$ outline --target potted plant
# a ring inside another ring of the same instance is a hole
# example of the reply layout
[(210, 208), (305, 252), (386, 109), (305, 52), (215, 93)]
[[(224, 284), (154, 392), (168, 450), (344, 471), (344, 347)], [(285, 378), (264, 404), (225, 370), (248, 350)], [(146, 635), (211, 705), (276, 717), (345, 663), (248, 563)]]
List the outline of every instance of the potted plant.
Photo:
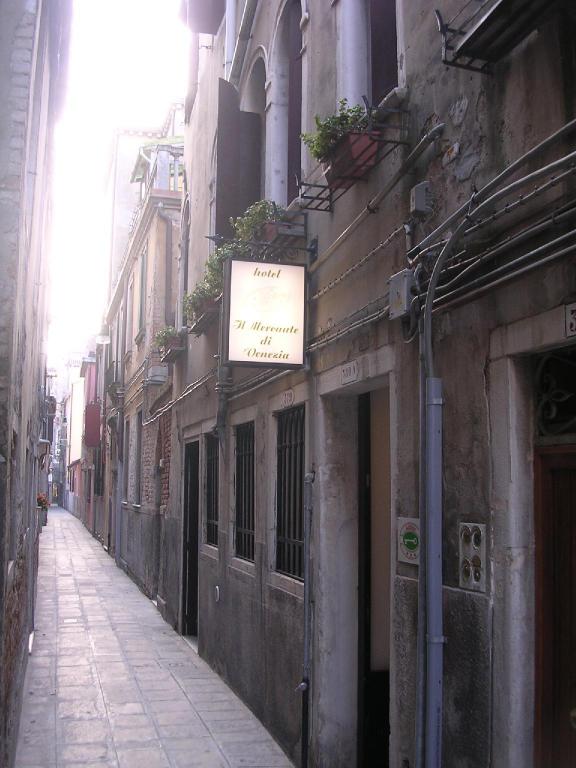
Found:
[(47, 515), (49, 504), (47, 496), (40, 492), (37, 496), (37, 506), (39, 510), (39, 516), (41, 525), (47, 525)]
[(243, 242), (257, 241), (261, 239), (264, 228), (268, 225), (273, 224), (282, 219), (285, 214), (285, 210), (274, 202), (267, 200), (261, 200), (250, 205), (242, 216), (230, 220), (236, 239)]
[(362, 178), (377, 162), (379, 144), (367, 130), (369, 123), (368, 116), (363, 106), (359, 105), (349, 107), (346, 99), (340, 99), (338, 113), (325, 118), (315, 117), (316, 131), (302, 134), (302, 139), (314, 158), (321, 162), (329, 185), (336, 188), (344, 186), (352, 180)]
[(172, 326), (166, 326), (158, 331), (154, 337), (154, 341), (161, 353), (161, 360), (171, 362), (184, 348), (181, 337), (177, 330)]
[(215, 309), (223, 290), (223, 266), (225, 261), (230, 258), (247, 256), (251, 253), (249, 245), (238, 240), (233, 240), (218, 245), (210, 255), (207, 260), (203, 277), (189, 294), (185, 294), (183, 307), (186, 320), (188, 324), (194, 326), (203, 315), (210, 313)]
[(180, 337), (177, 330), (172, 326), (166, 326), (158, 331), (154, 337), (154, 341), (157, 347), (165, 350), (169, 348), (180, 344)]

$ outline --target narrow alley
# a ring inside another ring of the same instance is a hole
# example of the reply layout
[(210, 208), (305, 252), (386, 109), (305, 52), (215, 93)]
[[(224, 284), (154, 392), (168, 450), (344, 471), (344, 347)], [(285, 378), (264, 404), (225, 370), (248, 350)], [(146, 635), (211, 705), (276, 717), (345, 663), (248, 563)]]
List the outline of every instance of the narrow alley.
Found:
[(60, 768), (76, 766), (116, 766), (120, 768), (221, 768), (260, 767), (291, 768), (291, 763), (253, 714), (195, 652), (193, 648), (164, 622), (153, 604), (119, 568), (78, 520), (62, 509), (51, 507), (48, 522), (41, 535), (35, 634), (25, 684), (16, 762), (17, 768)]

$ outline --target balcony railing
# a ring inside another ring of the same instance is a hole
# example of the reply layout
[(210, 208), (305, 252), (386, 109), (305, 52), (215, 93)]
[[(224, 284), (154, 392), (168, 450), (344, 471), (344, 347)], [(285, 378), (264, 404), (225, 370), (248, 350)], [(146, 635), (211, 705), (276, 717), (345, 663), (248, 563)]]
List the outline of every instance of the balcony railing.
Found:
[(132, 215), (130, 226), (130, 236), (134, 232), (138, 224), (143, 209), (150, 195), (156, 190), (164, 192), (182, 192), (184, 167), (181, 158), (183, 154), (183, 147), (171, 145), (169, 149), (159, 149), (152, 165), (146, 181), (146, 185), (140, 202), (136, 207)]

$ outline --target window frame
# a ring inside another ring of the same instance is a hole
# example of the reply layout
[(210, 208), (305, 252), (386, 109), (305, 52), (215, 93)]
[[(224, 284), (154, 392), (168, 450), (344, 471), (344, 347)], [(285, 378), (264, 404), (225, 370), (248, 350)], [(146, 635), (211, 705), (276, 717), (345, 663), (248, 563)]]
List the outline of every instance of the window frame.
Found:
[(220, 446), (218, 436), (212, 433), (206, 433), (204, 439), (204, 513), (205, 543), (212, 547), (219, 548), (219, 475)]
[[(306, 403), (300, 403), (275, 414), (276, 418), (276, 468), (275, 491), (275, 533), (273, 569), (275, 573), (302, 582), (304, 569), (304, 489), (306, 446)], [(288, 444), (283, 440), (290, 425), (281, 423), (293, 417), (297, 419), (295, 441), (294, 445)], [(286, 494), (280, 495), (287, 474), (289, 484), (291, 473), (295, 482), (295, 487), (291, 484), (289, 488), (285, 486)], [(289, 455), (284, 465), (282, 452), (295, 447), (295, 456)], [(292, 457), (296, 465), (295, 470), (292, 464)], [(288, 508), (283, 505), (285, 501)], [(296, 506), (292, 505), (295, 500)]]
[[(234, 512), (234, 556), (244, 561), (253, 563), (255, 559), (255, 540), (256, 536), (255, 503), (255, 424), (254, 419), (234, 426), (235, 463), (234, 484), (234, 499), (235, 503)], [(245, 439), (249, 444), (248, 451), (239, 452), (239, 443), (243, 444)], [(238, 525), (240, 520), (243, 525)], [(239, 434), (245, 431), (245, 435)]]

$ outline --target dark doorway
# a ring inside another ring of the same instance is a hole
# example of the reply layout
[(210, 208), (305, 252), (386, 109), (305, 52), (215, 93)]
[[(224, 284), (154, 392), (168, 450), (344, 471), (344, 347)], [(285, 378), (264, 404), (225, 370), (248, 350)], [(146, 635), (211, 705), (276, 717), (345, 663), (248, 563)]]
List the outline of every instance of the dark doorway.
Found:
[(184, 469), (183, 541), (182, 630), (183, 635), (197, 636), (198, 632), (198, 538), (199, 516), (199, 441), (189, 443), (185, 445)]
[(358, 709), (358, 768), (389, 768), (389, 675), (390, 554), (389, 415), (388, 389), (361, 395), (358, 400), (359, 486), (359, 536)]
[(537, 587), (536, 594), (537, 627), (536, 645), (536, 768), (572, 768), (576, 763), (576, 483), (576, 445), (556, 445), (537, 448), (535, 474)]

